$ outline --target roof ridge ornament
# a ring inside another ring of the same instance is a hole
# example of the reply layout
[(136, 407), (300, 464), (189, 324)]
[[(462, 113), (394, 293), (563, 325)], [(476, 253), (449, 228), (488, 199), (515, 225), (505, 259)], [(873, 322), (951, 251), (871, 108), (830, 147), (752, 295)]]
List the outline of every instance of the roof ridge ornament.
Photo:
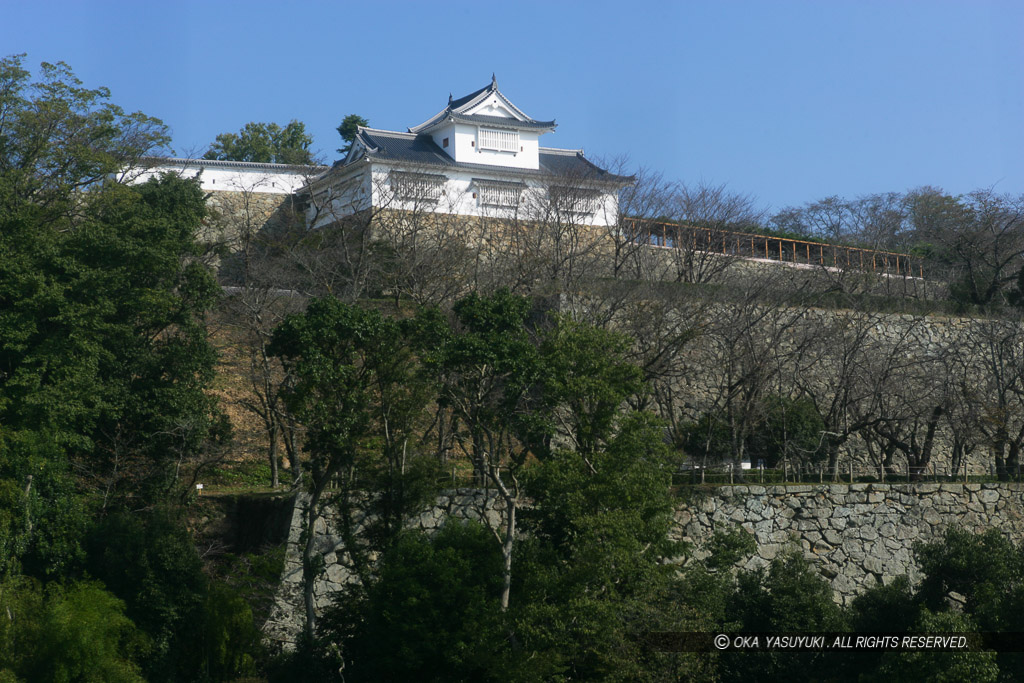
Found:
[(449, 106), (450, 107), (453, 101), (453, 97), (451, 91), (449, 94), (449, 98), (448, 102)]
[(494, 72), (492, 72), (492, 81), (491, 86), (492, 90), (498, 90), (496, 76)]

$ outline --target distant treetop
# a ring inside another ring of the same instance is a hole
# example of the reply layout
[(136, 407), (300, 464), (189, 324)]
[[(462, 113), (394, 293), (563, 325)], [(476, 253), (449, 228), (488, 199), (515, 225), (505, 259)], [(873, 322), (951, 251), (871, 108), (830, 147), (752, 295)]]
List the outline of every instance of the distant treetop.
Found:
[(356, 114), (349, 114), (344, 118), (342, 122), (337, 128), (338, 132), (345, 144), (337, 150), (340, 154), (347, 155), (358, 132), (359, 126), (369, 126), (368, 120)]
[(247, 123), (239, 133), (225, 133), (217, 135), (216, 139), (204, 156), (205, 159), (267, 163), (294, 164), (312, 164), (312, 155), (309, 149), (313, 139), (305, 132), (305, 124), (293, 119), (283, 128), (275, 123)]

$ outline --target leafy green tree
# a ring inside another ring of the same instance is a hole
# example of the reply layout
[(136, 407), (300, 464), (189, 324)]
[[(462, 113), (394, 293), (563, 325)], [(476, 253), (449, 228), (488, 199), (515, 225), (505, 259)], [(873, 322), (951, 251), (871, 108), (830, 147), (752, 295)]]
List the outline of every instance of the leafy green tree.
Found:
[(560, 433), (568, 438), (574, 450), (585, 458), (596, 451), (615, 433), (616, 420), (621, 416), (625, 400), (643, 391), (643, 385), (640, 368), (627, 360), (630, 349), (630, 338), (576, 321), (564, 316), (558, 316), (552, 329), (544, 335), (540, 347), (544, 378), (542, 389), (547, 404), (552, 407)]
[(51, 583), (45, 589), (32, 579), (21, 578), (0, 582), (0, 611), (4, 616), (0, 621), (0, 681), (65, 681), (133, 683), (144, 681), (136, 659), (146, 650), (145, 637), (125, 614), (123, 603), (97, 582)]
[(853, 630), (860, 632), (905, 632), (910, 630), (919, 619), (921, 608), (906, 576), (900, 576), (888, 585), (878, 585), (857, 596), (850, 607), (850, 620)]
[(831, 586), (809, 567), (800, 554), (792, 553), (773, 560), (767, 569), (743, 573), (738, 576), (738, 589), (729, 610), (728, 616), (742, 625), (743, 630), (764, 632), (773, 631), (839, 631), (845, 624), (840, 609), (833, 601)]
[(51, 434), (21, 430), (10, 434), (0, 434), (0, 578), (24, 572), (37, 577), (57, 577), (76, 570), (84, 557), (80, 542), (88, 524), (85, 499), (79, 492), (62, 451), (54, 445)]
[(522, 647), (557, 667), (566, 678), (574, 680), (657, 680), (662, 675), (669, 656), (645, 650), (643, 634), (650, 630), (681, 631), (692, 625), (688, 612), (672, 608), (675, 568), (662, 563), (662, 558), (676, 556), (682, 550), (668, 538), (674, 504), (670, 489), (674, 458), (664, 441), (661, 425), (647, 413), (621, 415), (613, 433), (610, 428), (602, 435), (605, 445), (587, 454), (560, 449), (526, 472), (527, 492), (535, 504), (524, 511), (524, 524), (530, 540), (523, 544), (515, 631)]
[(217, 135), (216, 139), (204, 156), (204, 159), (303, 165), (312, 163), (312, 155), (309, 149), (313, 139), (306, 132), (304, 123), (293, 119), (283, 128), (275, 123), (249, 122), (237, 133), (224, 133)]
[(90, 535), (89, 571), (126, 602), (128, 616), (149, 636), (151, 647), (145, 658), (146, 676), (160, 680), (173, 680), (196, 664), (187, 660), (196, 648), (191, 641), (201, 629), (205, 583), (200, 560), (185, 528), (170, 510), (160, 510), (151, 515), (120, 513), (108, 516)]
[(422, 311), (418, 318), (419, 344), (425, 366), (434, 375), (441, 411), (450, 411), (450, 420), (463, 426), (462, 445), (472, 464), (475, 484), (494, 486), (505, 506), (501, 531), (495, 530), (501, 542), (504, 564), (504, 584), (501, 601), (503, 610), (509, 606), (518, 509), (522, 493), (519, 476), (533, 449), (544, 451), (554, 427), (541, 390), (544, 374), (537, 331), (529, 324), (531, 303), (503, 288), (489, 297), (473, 293), (455, 303), (450, 320), (444, 320), (436, 310)]
[(1014, 547), (998, 529), (990, 529), (979, 535), (952, 526), (944, 532), (941, 542), (921, 543), (915, 546), (915, 554), (924, 576), (918, 589), (918, 594), (924, 605), (936, 612), (946, 607), (946, 598), (951, 591), (961, 594), (966, 601), (965, 610), (975, 616), (983, 630), (1002, 631), (1024, 627), (1024, 619), (1003, 609), (1010, 602), (1008, 598), (1024, 586), (1024, 553)]
[(176, 480), (171, 465), (198, 455), (215, 435), (226, 436), (226, 422), (204, 389), (212, 378), (216, 357), (206, 335), (203, 317), (219, 293), (210, 273), (192, 258), (198, 253), (193, 236), (205, 211), (201, 192), (196, 183), (169, 176), (134, 187), (115, 185), (91, 193), (79, 219), (62, 226), (58, 223), (39, 224), (0, 216), (7, 229), (0, 237), (0, 250), (11, 256), (0, 264), (0, 304), (7, 308), (0, 325), (7, 331), (0, 347), (0, 417), (9, 429), (6, 447), (14, 449), (14, 435), (22, 430), (47, 435), (41, 443), (53, 443), (52, 457), (69, 456), (88, 485), (104, 490), (106, 505), (120, 493), (153, 486), (163, 491)]
[[(1000, 670), (995, 652), (931, 651), (914, 651), (910, 652), (885, 652), (878, 663), (877, 680), (903, 682), (928, 681), (932, 683), (953, 683), (964, 681), (993, 683), (1000, 679)], [(924, 609), (913, 626), (913, 632), (925, 634), (972, 633), (977, 631), (977, 627), (969, 615), (952, 612), (933, 612)]]
[[(0, 667), (31, 680), (140, 680), (140, 671), (150, 679), (200, 680), (252, 672), (252, 623), (246, 607), (209, 590), (189, 535), (179, 523), (138, 513), (182, 493), (182, 474), (214, 456), (228, 433), (226, 420), (207, 391), (216, 360), (203, 320), (220, 291), (202, 262), (195, 236), (207, 211), (197, 182), (169, 175), (133, 186), (120, 182), (136, 160), (167, 140), (162, 123), (140, 114), (127, 114), (109, 103), (106, 89), (84, 89), (65, 64), (43, 66), (42, 80), (34, 83), (18, 57), (0, 60), (0, 426), (0, 594), (0, 600), (20, 595), (34, 605), (13, 627), (17, 641), (2, 643), (0, 658), (7, 658), (12, 646), (21, 659)], [(75, 582), (86, 570), (108, 584)], [(84, 551), (102, 533), (101, 550)], [(43, 586), (30, 582), (26, 576), (50, 582)]]
[(262, 635), (254, 622), (252, 610), (245, 600), (225, 584), (208, 581), (202, 610), (201, 641), (197, 655), (192, 661), (194, 669), (186, 674), (198, 679), (202, 676), (211, 681), (228, 681), (255, 676), (258, 672), (258, 660), (263, 658)]
[(748, 451), (754, 464), (760, 459), (764, 459), (767, 467), (776, 467), (784, 460), (794, 463), (814, 462), (822, 460), (826, 456), (825, 449), (821, 447), (822, 437), (825, 427), (811, 400), (804, 398), (793, 399), (785, 396), (769, 395), (763, 399), (763, 412), (762, 419), (751, 436)]
[[(423, 361), (434, 374), (441, 402), (448, 402), (463, 425), (468, 456), (474, 457), (485, 482), (524, 486), (512, 497), (514, 511), (521, 493), (532, 501), (522, 512), (525, 533), (514, 545), (506, 541), (518, 528), (505, 523), (490, 533), (450, 521), (435, 541), (407, 535), (384, 554), (376, 575), (342, 599), (332, 620), (325, 621), (339, 645), (347, 676), (354, 680), (391, 679), (516, 680), (573, 679), (668, 680), (701, 667), (684, 656), (652, 651), (644, 636), (650, 630), (678, 631), (695, 625), (693, 610), (674, 608), (674, 570), (660, 561), (680, 550), (667, 538), (674, 504), (669, 488), (675, 460), (664, 442), (662, 426), (648, 414), (625, 412), (626, 399), (640, 389), (637, 369), (624, 360), (627, 348), (622, 337), (556, 317), (547, 330), (530, 318), (529, 302), (501, 291), (490, 297), (471, 295), (457, 304), (449, 320), (436, 311), (423, 311), (415, 320)], [(574, 450), (559, 448), (552, 436), (557, 424)]]
[(707, 554), (703, 559), (691, 562), (682, 572), (680, 582), (683, 587), (679, 602), (681, 606), (685, 605), (716, 626), (708, 630), (732, 628), (732, 624), (727, 623), (727, 607), (735, 591), (735, 576), (730, 570), (734, 564), (753, 555), (756, 550), (756, 543), (752, 534), (739, 527), (716, 530), (706, 547)]
[(33, 81), (31, 72), (24, 68), (25, 54), (0, 58), (0, 161), (0, 215), (11, 220), (39, 221), (69, 217), (82, 205), (80, 191), (103, 184), (109, 177), (120, 174), (141, 157), (168, 143), (167, 129), (159, 120), (137, 112), (126, 115), (123, 109), (109, 102), (110, 92), (105, 88), (85, 88), (66, 63), (42, 64), (40, 80)]
[[(934, 633), (1019, 632), (1024, 598), (1021, 581), (1024, 555), (995, 528), (978, 535), (951, 526), (934, 542), (916, 544), (915, 555), (924, 576), (915, 592), (904, 576), (887, 586), (878, 586), (857, 597), (850, 608), (850, 624), (856, 632), (893, 632)], [(853, 657), (847, 667), (847, 678), (854, 680), (935, 680), (1018, 680), (1024, 670), (1021, 654), (1010, 652), (922, 652), (888, 653), (881, 658)]]
[(369, 124), (368, 120), (356, 114), (348, 114), (342, 121), (337, 130), (344, 144), (337, 151), (343, 155), (347, 155), (358, 133), (358, 128), (368, 126)]
[(119, 513), (110, 515), (93, 529), (89, 539), (89, 571), (125, 602), (127, 615), (148, 638), (149, 646), (139, 659), (148, 681), (202, 680), (226, 680), (255, 673), (257, 659), (261, 653), (258, 633), (248, 605), (226, 586), (207, 578), (191, 537), (178, 513), (172, 509), (160, 508), (147, 514)]
[(433, 540), (414, 532), (405, 534), (382, 557), (374, 577), (365, 586), (354, 588), (337, 603), (325, 621), (326, 629), (339, 641), (346, 680), (359, 681), (401, 680), (432, 681), (477, 681), (500, 680), (499, 670), (507, 648), (498, 601), (501, 589), (501, 555), (489, 531), (475, 523), (448, 522)]
[[(291, 316), (274, 332), (270, 352), (280, 357), (294, 380), (284, 400), (306, 429), (305, 448), (310, 455), (307, 462), (309, 501), (304, 525), (311, 530), (329, 503), (337, 507), (340, 529), (357, 572), (365, 578), (369, 575), (368, 552), (384, 550), (398, 534), (407, 515), (421, 503), (431, 489), (434, 473), (429, 459), (418, 457), (418, 446), (413, 437), (430, 399), (429, 389), (413, 355), (405, 325), (373, 311), (329, 299), (313, 301), (303, 315)], [(313, 638), (316, 616), (311, 588), (321, 568), (314, 550), (314, 535), (306, 532), (303, 556), (307, 635)], [(355, 517), (358, 507), (366, 504), (366, 486), (372, 493), (370, 505), (378, 520), (369, 528), (369, 547), (355, 540)], [(362, 484), (356, 488), (357, 474)]]
[[(999, 529), (990, 529), (978, 535), (956, 527), (951, 527), (935, 542), (915, 544), (915, 555), (924, 576), (918, 588), (917, 599), (924, 608), (936, 613), (951, 609), (949, 599), (954, 592), (963, 603), (962, 610), (982, 632), (1020, 632), (1024, 627), (1024, 551), (1009, 541)], [(1005, 677), (1019, 678), (1024, 674), (1024, 658), (1018, 653), (1004, 652), (999, 654), (998, 664)]]
[[(768, 568), (738, 574), (735, 592), (726, 606), (725, 620), (739, 631), (756, 632), (833, 632), (846, 630), (845, 612), (832, 600), (832, 587), (819, 575), (811, 569), (801, 555), (793, 553), (773, 560)], [(720, 671), (725, 681), (758, 679), (787, 680), (823, 680), (829, 678), (832, 659), (826, 652), (772, 653), (731, 652), (720, 658)]]
[(5, 546), (4, 571), (25, 570), (37, 576), (55, 576), (71, 571), (82, 556), (79, 543), (86, 525), (86, 500), (100, 508), (131, 503), (131, 496), (168, 494), (175, 483), (177, 468), (202, 454), (226, 423), (205, 391), (216, 358), (206, 339), (203, 317), (217, 295), (216, 283), (195, 258), (200, 253), (193, 238), (205, 213), (202, 193), (194, 182), (168, 177), (137, 186), (120, 185), (112, 178), (166, 140), (166, 130), (156, 119), (125, 113), (109, 102), (106, 89), (84, 89), (65, 64), (43, 66), (42, 80), (34, 83), (18, 57), (0, 60), (0, 245), (0, 425), (0, 542)]
[[(824, 423), (811, 401), (805, 398), (792, 399), (784, 396), (770, 395), (759, 400), (756, 410), (757, 417), (744, 443), (744, 450), (754, 465), (762, 458), (768, 468), (778, 467), (785, 458), (792, 463), (817, 461), (825, 457), (826, 453), (821, 444)], [(725, 417), (715, 413), (707, 413), (695, 422), (685, 425), (681, 433), (683, 449), (696, 461), (720, 462), (730, 459), (733, 434)]]

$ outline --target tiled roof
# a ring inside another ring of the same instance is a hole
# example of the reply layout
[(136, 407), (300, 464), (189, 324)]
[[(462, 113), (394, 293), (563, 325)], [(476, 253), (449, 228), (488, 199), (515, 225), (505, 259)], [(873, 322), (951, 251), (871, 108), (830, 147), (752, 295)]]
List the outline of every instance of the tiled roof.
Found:
[(458, 122), (472, 123), (500, 127), (504, 127), (524, 130), (553, 130), (556, 124), (554, 120), (548, 121), (520, 121), (514, 118), (484, 115), (470, 115), (453, 113), (449, 115), (453, 121)]
[(437, 146), (430, 136), (362, 128), (359, 132), (359, 139), (366, 148), (366, 158), (376, 161), (388, 161), (424, 166), (477, 171), (505, 176), (556, 176), (605, 183), (624, 184), (632, 182), (633, 176), (622, 176), (610, 173), (589, 162), (580, 151), (539, 148), (539, 170), (535, 171), (527, 169), (481, 164), (457, 163)]
[(367, 148), (367, 155), (373, 158), (386, 158), (433, 165), (454, 165), (454, 161), (435, 144), (429, 135), (393, 134), (387, 131), (383, 131), (364, 129), (359, 134)]
[(492, 80), (492, 83), (469, 94), (460, 98), (450, 101), (448, 108), (450, 109), (457, 110), (462, 106), (470, 102), (479, 95), (492, 89), (493, 86), (496, 90), (496, 85)]
[(521, 189), (526, 187), (525, 183), (519, 181), (515, 182), (490, 179), (472, 178), (472, 182), (479, 185), (484, 185), (508, 188), (511, 189)]
[(140, 157), (141, 164), (146, 166), (153, 167), (168, 165), (195, 167), (224, 168), (259, 170), (274, 172), (286, 172), (290, 171), (304, 173), (321, 173), (330, 167), (319, 165), (300, 165), (257, 162), (246, 162), (222, 160), (213, 160), (202, 158), (185, 159), (181, 158), (149, 156)]
[[(408, 129), (410, 133), (426, 132), (448, 119), (458, 121), (526, 130), (538, 130), (542, 131), (553, 130), (556, 126), (555, 121), (537, 121), (526, 115), (498, 90), (496, 79), (492, 74), (492, 82), (486, 86), (458, 99), (450, 99), (447, 107), (423, 123)], [(502, 102), (520, 118), (482, 115), (473, 115), (464, 113), (491, 93), (495, 93)]]

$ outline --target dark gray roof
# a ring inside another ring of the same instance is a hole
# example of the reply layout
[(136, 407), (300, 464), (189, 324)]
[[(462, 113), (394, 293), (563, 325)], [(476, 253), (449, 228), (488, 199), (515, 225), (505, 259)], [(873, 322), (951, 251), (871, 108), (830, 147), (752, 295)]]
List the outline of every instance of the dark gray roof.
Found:
[(505, 187), (513, 189), (521, 189), (526, 187), (525, 183), (518, 181), (517, 182), (490, 179), (476, 178), (472, 178), (473, 183), (492, 186)]
[(492, 89), (493, 86), (496, 90), (496, 84), (492, 79), (492, 83), (485, 86), (467, 95), (454, 100), (450, 101), (449, 105), (449, 109), (457, 109), (471, 101), (476, 97), (481, 94)]
[[(539, 171), (525, 169), (481, 164), (457, 163), (435, 144), (428, 134), (416, 135), (362, 128), (357, 137), (366, 148), (366, 157), (371, 160), (388, 161), (443, 168), (469, 170), (499, 174), (503, 176), (554, 176), (602, 183), (625, 184), (632, 182), (634, 177), (616, 175), (599, 168), (586, 159), (581, 153), (568, 150), (548, 150), (541, 148), (539, 152)], [(336, 167), (344, 166), (343, 162), (339, 162)]]
[(318, 165), (302, 165), (255, 162), (246, 162), (223, 160), (213, 160), (202, 158), (182, 158), (151, 156), (144, 156), (139, 159), (142, 166), (152, 167), (166, 165), (177, 165), (194, 167), (227, 168), (262, 170), (273, 172), (284, 172), (291, 171), (303, 173), (320, 173), (329, 168), (328, 166)]
[(429, 135), (419, 135), (414, 137), (407, 135), (388, 135), (383, 131), (368, 130), (364, 129), (359, 132), (359, 136), (367, 150), (367, 157), (376, 158), (393, 159), (433, 165), (454, 165), (454, 161), (435, 144)]
[(553, 130), (556, 124), (554, 120), (548, 121), (521, 121), (513, 118), (484, 115), (471, 115), (451, 113), (450, 117), (453, 121), (486, 125), (498, 127), (512, 128), (522, 130)]
[[(503, 94), (498, 90), (496, 78), (492, 74), (492, 82), (488, 85), (460, 98), (454, 100), (450, 98), (447, 107), (437, 114), (423, 123), (408, 129), (412, 133), (427, 132), (448, 119), (469, 123), (473, 123), (525, 130), (537, 130), (544, 131), (553, 130), (556, 126), (555, 121), (537, 121), (528, 116), (517, 107)], [(481, 96), (493, 92), (522, 119), (514, 118), (466, 114), (464, 110), (470, 109)]]

